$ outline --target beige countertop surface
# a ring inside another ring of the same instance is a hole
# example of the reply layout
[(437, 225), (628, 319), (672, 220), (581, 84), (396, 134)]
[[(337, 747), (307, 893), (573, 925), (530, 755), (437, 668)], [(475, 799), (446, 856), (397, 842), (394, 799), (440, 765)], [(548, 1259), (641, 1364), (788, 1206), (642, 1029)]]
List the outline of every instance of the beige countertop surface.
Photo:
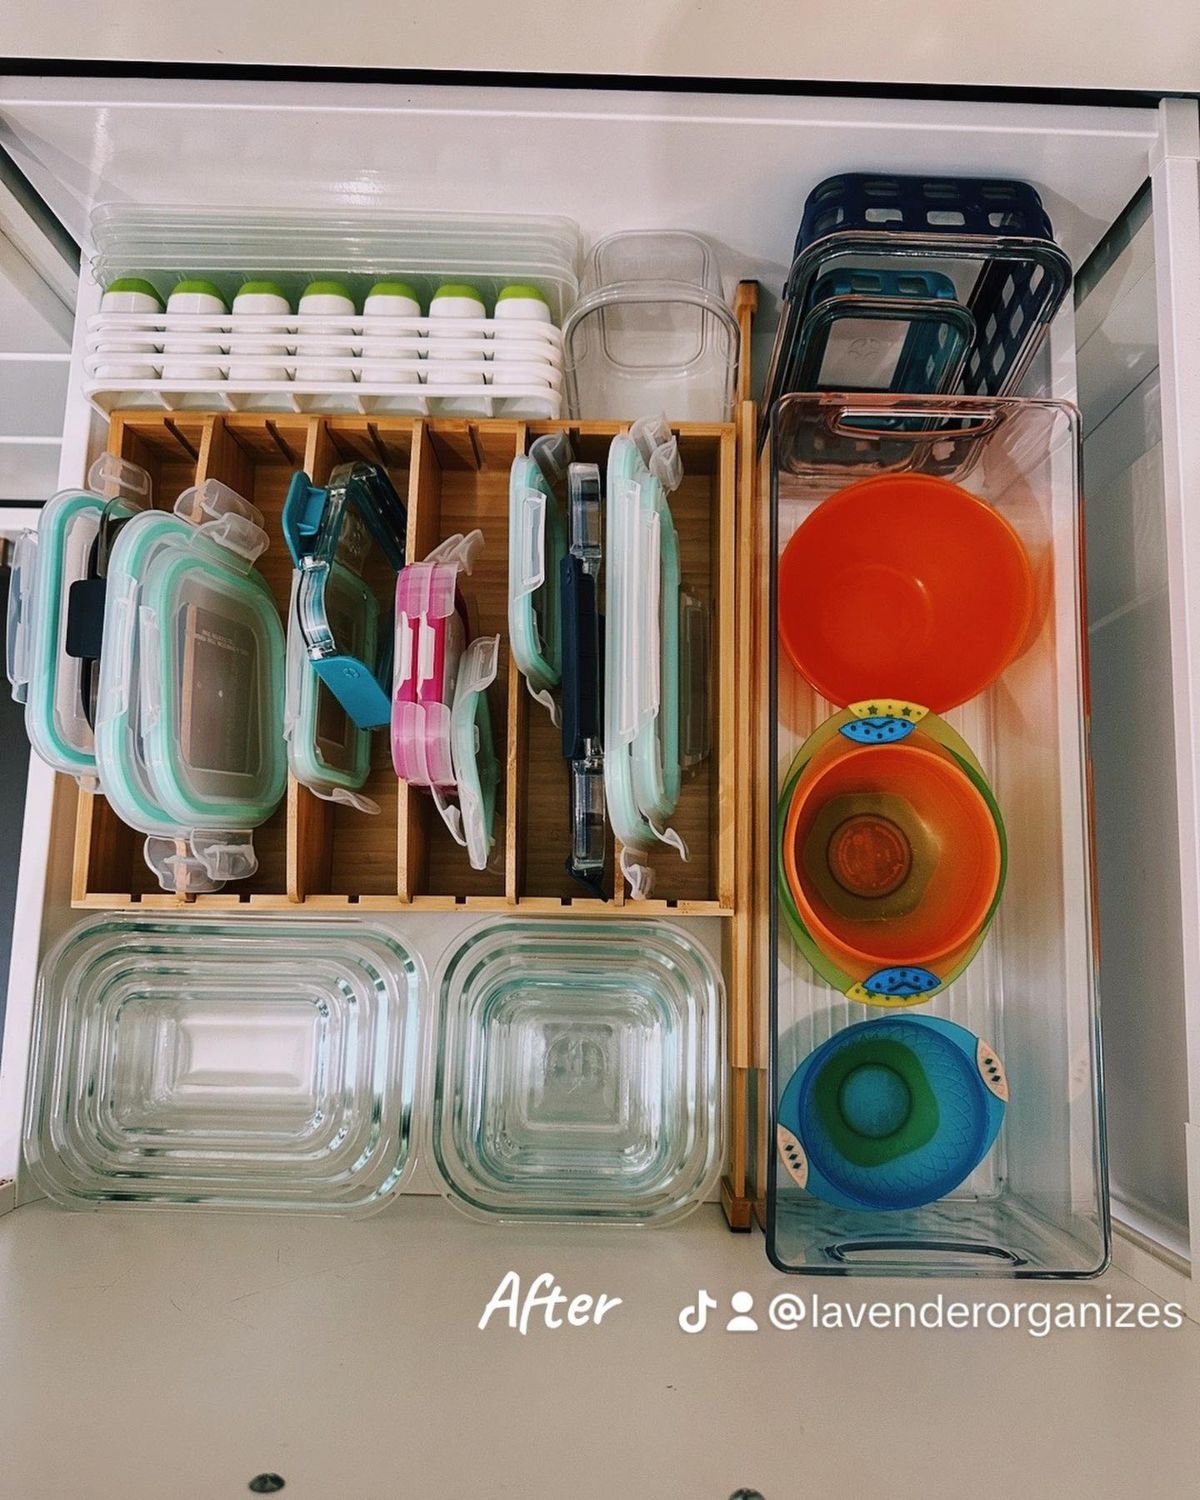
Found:
[[(662, 1232), (475, 1226), (439, 1200), (407, 1198), (383, 1216), (357, 1223), (159, 1213), (70, 1214), (36, 1203), (0, 1220), (0, 1491), (14, 1500), (235, 1500), (263, 1470), (285, 1477), (284, 1500), (393, 1500), (397, 1497), (724, 1500), (745, 1485), (769, 1500), (882, 1495), (889, 1500), (1007, 1500), (1016, 1495), (1094, 1500), (1150, 1495), (1175, 1500), (1194, 1495), (1200, 1466), (1200, 1327), (1059, 1332), (1040, 1340), (1023, 1331), (775, 1330), (763, 1315), (780, 1290), (858, 1305), (900, 1299), (990, 1299), (1002, 1304), (1144, 1301), (1150, 1294), (1117, 1272), (1084, 1284), (858, 1280), (782, 1277), (766, 1263), (761, 1235), (730, 1236), (711, 1207)], [(528, 1282), (548, 1270), (570, 1295), (606, 1293), (624, 1301), (597, 1326), (509, 1330), (502, 1312), (481, 1332), (476, 1324), (508, 1271)], [(704, 1333), (681, 1333), (677, 1314), (704, 1286), (721, 1306)], [(735, 1337), (721, 1327), (735, 1290), (753, 1294), (759, 1332)]]

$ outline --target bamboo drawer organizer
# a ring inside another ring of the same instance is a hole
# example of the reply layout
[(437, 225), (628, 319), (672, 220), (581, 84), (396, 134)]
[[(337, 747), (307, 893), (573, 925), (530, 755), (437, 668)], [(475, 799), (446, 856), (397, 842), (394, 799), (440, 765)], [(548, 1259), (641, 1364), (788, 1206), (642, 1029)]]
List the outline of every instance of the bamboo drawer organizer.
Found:
[[(632, 903), (610, 873), (608, 901), (587, 896), (567, 875), (568, 779), (557, 728), (530, 698), (507, 650), (508, 490), (510, 464), (539, 434), (566, 427), (581, 459), (602, 463), (620, 424), (232, 414), (136, 413), (111, 416), (109, 450), (142, 465), (152, 475), (154, 504), (169, 507), (183, 487), (212, 477), (228, 483), (263, 512), (272, 543), (258, 563), (286, 620), (292, 569), (278, 523), (288, 480), (298, 467), (323, 483), (336, 464), (356, 458), (383, 464), (408, 502), (408, 557), (419, 559), (448, 534), (482, 529), (485, 543), (466, 589), (474, 613), (473, 632), (502, 635), (501, 671), (492, 699), (493, 722), (504, 775), (497, 816), (497, 851), (489, 870), (474, 871), (437, 816), (430, 797), (396, 780), (386, 731), (374, 735), (375, 758), (365, 792), (381, 806), (376, 817), (320, 800), (292, 780), (280, 809), (254, 836), (260, 863), (256, 876), (194, 901), (204, 909), (479, 910), (627, 915), (730, 915), (734, 910), (736, 685), (735, 614), (737, 428), (732, 423), (678, 427), (685, 479), (671, 499), (681, 545), (684, 578), (712, 605), (711, 753), (684, 788), (675, 821), (691, 852), (686, 864), (666, 846), (654, 854), (654, 898)], [(161, 892), (142, 857), (142, 837), (123, 826), (101, 795), (80, 795), (72, 901), (83, 907), (176, 907), (188, 899)], [(371, 579), (390, 608), (391, 575)]]

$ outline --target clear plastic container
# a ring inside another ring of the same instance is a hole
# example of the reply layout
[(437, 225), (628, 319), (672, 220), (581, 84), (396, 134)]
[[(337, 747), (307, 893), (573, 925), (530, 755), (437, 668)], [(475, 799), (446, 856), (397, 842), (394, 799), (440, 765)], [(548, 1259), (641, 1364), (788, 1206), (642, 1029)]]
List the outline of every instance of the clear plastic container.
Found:
[[(795, 942), (783, 914), (784, 885), (773, 881), (771, 1047), (773, 1122), (779, 1149), (770, 1153), (767, 1244), (773, 1262), (785, 1270), (870, 1275), (1090, 1276), (1108, 1262), (1109, 1230), (1098, 1041), (1086, 725), (1077, 412), (1064, 403), (996, 398), (789, 396), (779, 403), (772, 422), (773, 555), (777, 558), (806, 517), (846, 486), (874, 475), (933, 475), (952, 481), (1004, 517), (1018, 535), (1032, 567), (1036, 600), (1027, 635), (992, 685), (946, 713), (947, 722), (977, 753), (1007, 827), (1007, 884), (990, 930), (974, 962), (933, 999), (898, 1014), (955, 1023), (974, 1036), (979, 1078), (994, 1098), (1006, 1074), (1008, 1102), (999, 1136), (957, 1188), (925, 1206), (872, 1209), (831, 1204), (800, 1186), (807, 1172), (790, 1139), (798, 1124), (787, 1089), (806, 1059), (848, 1027), (885, 1014), (847, 997), (819, 976)], [(778, 808), (781, 780), (802, 742), (839, 707), (812, 688), (772, 639), (772, 798)]]
[(700, 236), (682, 231), (629, 231), (609, 236), (592, 248), (579, 299), (562, 326), (569, 412), (577, 418), (620, 420), (639, 410), (661, 409), (674, 421), (727, 421), (732, 413), (740, 334), (735, 317), (723, 297), (720, 269), (714, 248)]
[(39, 983), (25, 1122), (25, 1153), (34, 1180), (53, 1200), (74, 1208), (152, 1206), (359, 1214), (379, 1208), (402, 1188), (414, 1164), (412, 1125), (423, 1079), (420, 964), (392, 935), (356, 921), (115, 917), (93, 919), (71, 931), (45, 959)]
[(707, 954), (677, 928), (645, 921), (629, 931), (611, 924), (496, 922), (470, 932), (447, 960), (440, 981), (440, 1047), (433, 1113), (433, 1159), (452, 1201), (474, 1216), (491, 1220), (549, 1220), (652, 1224), (675, 1220), (703, 1201), (720, 1172), (723, 1071), (723, 981)]

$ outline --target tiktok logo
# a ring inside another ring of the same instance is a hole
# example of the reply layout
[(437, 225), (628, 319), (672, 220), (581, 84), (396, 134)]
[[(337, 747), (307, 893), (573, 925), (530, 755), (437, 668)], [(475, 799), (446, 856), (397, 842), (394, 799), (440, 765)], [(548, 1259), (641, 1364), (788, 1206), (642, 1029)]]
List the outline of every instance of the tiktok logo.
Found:
[[(711, 1297), (705, 1289), (700, 1289), (696, 1302), (685, 1307), (678, 1315), (678, 1323), (683, 1332), (693, 1334), (703, 1332), (707, 1325), (708, 1313), (717, 1309), (720, 1304), (718, 1299)], [(739, 1290), (729, 1299), (733, 1314), (724, 1325), (725, 1332), (735, 1333), (758, 1333), (758, 1324), (751, 1315), (754, 1304), (754, 1297), (749, 1291)]]

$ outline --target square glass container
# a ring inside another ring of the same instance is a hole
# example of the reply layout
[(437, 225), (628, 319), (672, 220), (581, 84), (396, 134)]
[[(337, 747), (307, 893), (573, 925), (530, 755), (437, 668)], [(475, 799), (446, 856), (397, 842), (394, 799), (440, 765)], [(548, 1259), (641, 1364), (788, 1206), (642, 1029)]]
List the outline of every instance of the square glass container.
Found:
[(349, 1214), (372, 1212), (400, 1190), (414, 1166), (412, 1125), (422, 1073), (421, 971), (417, 960), (389, 933), (354, 921), (163, 919), (124, 916), (92, 920), (76, 928), (47, 956), (39, 982), (25, 1129), (26, 1164), (40, 1189), (69, 1207), (162, 1206)]
[(646, 921), (629, 932), (610, 924), (497, 922), (469, 933), (444, 965), (440, 985), (441, 1036), (433, 1113), (433, 1159), (451, 1200), (474, 1216), (494, 1220), (549, 1220), (652, 1224), (677, 1219), (705, 1199), (720, 1169), (723, 1079), (723, 983), (704, 951), (674, 927)]
[[(1031, 567), (1035, 602), (1031, 626), (1020, 650), (990, 686), (944, 716), (977, 753), (1005, 821), (1008, 841), (1008, 881), (993, 924), (974, 963), (943, 992), (907, 1013), (958, 1023), (994, 1049), (1007, 1073), (1009, 1099), (999, 1138), (977, 1168), (949, 1195), (923, 1207), (893, 1211), (835, 1207), (799, 1187), (775, 1146), (779, 1106), (789, 1081), (808, 1054), (849, 1025), (889, 1014), (841, 995), (809, 966), (780, 917), (778, 879), (772, 882), (772, 1132), (768, 1192), (768, 1250), (780, 1269), (820, 1274), (896, 1274), (1076, 1277), (1095, 1275), (1108, 1263), (1109, 1229), (1095, 981), (1092, 845), (1089, 803), (1078, 413), (1066, 403), (1008, 398), (798, 395), (780, 401), (772, 420), (772, 558), (777, 559), (804, 520), (847, 485), (879, 475), (928, 475), (951, 481), (1000, 513), (1019, 537)], [(791, 664), (771, 631), (771, 798), (775, 810), (788, 767), (802, 742), (840, 706), (821, 696)], [(772, 567), (772, 619), (778, 618), (780, 600)]]

